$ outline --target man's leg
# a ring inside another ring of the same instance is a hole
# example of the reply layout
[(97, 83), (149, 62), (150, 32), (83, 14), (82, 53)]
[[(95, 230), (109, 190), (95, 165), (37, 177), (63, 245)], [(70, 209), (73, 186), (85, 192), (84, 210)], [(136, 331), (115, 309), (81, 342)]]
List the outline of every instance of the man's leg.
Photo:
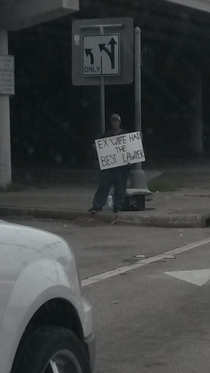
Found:
[(126, 192), (127, 183), (127, 179), (128, 173), (124, 171), (118, 170), (116, 170), (114, 180), (114, 211), (117, 211), (122, 209), (122, 207), (124, 200)]
[(105, 171), (101, 171), (100, 180), (99, 186), (97, 192), (96, 192), (94, 197), (93, 204), (94, 208), (98, 209), (99, 211), (106, 203), (107, 199), (112, 183), (112, 174), (111, 170), (103, 170)]

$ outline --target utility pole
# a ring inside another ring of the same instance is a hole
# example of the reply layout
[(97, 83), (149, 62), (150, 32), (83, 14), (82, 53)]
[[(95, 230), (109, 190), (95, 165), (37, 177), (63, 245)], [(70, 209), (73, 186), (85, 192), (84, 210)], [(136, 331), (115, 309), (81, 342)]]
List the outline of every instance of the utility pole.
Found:
[[(135, 30), (135, 131), (139, 131), (142, 136), (141, 119), (141, 31), (139, 27), (136, 27)], [(138, 189), (140, 193), (146, 195), (152, 193), (148, 189), (145, 173), (141, 168), (141, 161), (135, 165), (135, 169), (131, 171), (131, 178), (130, 189)]]

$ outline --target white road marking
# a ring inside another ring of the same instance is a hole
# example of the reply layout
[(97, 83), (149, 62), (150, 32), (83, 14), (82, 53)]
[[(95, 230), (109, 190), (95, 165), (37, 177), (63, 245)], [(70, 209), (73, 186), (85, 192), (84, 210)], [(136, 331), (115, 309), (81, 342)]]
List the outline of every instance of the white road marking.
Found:
[(202, 270), (193, 270), (181, 271), (163, 272), (166, 274), (175, 278), (191, 283), (198, 286), (202, 286), (210, 280), (210, 269), (204, 269)]
[(144, 266), (151, 263), (168, 258), (169, 259), (174, 255), (176, 255), (204, 245), (210, 243), (210, 238), (206, 238), (208, 239), (203, 240), (183, 246), (184, 247), (177, 248), (155, 256), (145, 259), (141, 260), (134, 264), (125, 266), (96, 275), (83, 280), (82, 281), (82, 287), (87, 286), (101, 281), (130, 271)]

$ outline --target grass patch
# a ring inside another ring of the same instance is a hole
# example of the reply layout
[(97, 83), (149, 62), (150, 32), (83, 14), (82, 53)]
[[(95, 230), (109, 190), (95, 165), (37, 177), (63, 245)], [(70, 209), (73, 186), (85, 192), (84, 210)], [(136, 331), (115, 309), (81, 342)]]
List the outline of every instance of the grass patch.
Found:
[(13, 192), (22, 191), (24, 190), (24, 186), (22, 184), (18, 183), (10, 182), (12, 183), (9, 183), (4, 186), (0, 186), (0, 193), (9, 192)]
[(178, 189), (178, 185), (175, 184), (169, 181), (162, 179), (160, 178), (162, 177), (158, 177), (149, 181), (148, 182), (148, 189), (152, 192), (170, 192), (175, 191)]

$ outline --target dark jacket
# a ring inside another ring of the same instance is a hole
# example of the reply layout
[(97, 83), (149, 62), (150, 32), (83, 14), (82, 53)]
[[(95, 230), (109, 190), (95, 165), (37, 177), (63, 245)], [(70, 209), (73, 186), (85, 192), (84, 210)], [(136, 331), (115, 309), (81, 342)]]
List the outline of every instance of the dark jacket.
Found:
[(121, 129), (120, 133), (116, 135), (111, 128), (110, 130), (108, 130), (104, 133), (102, 137), (104, 138), (107, 137), (119, 136), (120, 135), (129, 133), (126, 131), (127, 130)]

